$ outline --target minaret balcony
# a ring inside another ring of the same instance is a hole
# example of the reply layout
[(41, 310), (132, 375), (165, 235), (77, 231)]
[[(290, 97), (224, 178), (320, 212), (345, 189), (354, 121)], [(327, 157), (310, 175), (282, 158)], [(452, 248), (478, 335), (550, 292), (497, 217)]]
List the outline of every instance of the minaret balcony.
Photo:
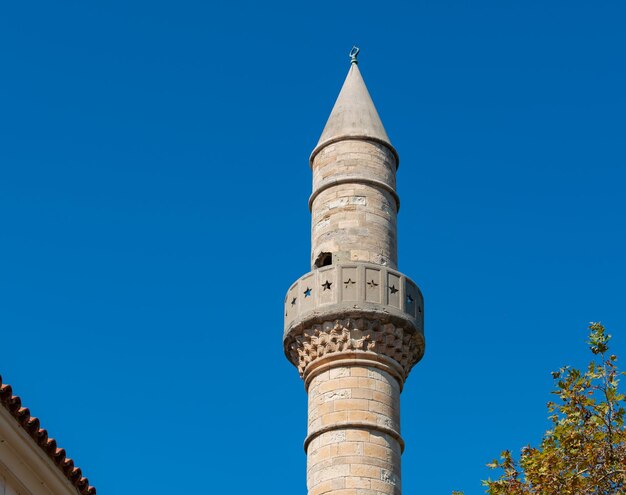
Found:
[(381, 265), (362, 262), (354, 262), (321, 267), (301, 276), (288, 290), (285, 300), (284, 338), (297, 326), (327, 321), (336, 315), (342, 317), (374, 317), (382, 322), (398, 322), (416, 332), (423, 333), (423, 298), (421, 292), (415, 283), (400, 272)]

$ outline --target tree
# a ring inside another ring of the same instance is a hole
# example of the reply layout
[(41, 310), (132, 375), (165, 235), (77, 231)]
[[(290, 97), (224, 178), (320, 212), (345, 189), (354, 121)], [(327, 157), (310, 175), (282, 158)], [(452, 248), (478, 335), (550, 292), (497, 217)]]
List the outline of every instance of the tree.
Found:
[(626, 430), (624, 425), (625, 405), (625, 396), (618, 391), (619, 377), (624, 374), (618, 370), (616, 356), (609, 353), (609, 341), (611, 337), (600, 323), (591, 323), (590, 328), (589, 345), (593, 358), (584, 372), (568, 366), (552, 373), (557, 399), (548, 403), (549, 419), (553, 425), (545, 434), (539, 447), (524, 447), (517, 461), (508, 449), (502, 453), (500, 458), (487, 465), (492, 469), (501, 470), (499, 479), (483, 481), (489, 495), (611, 495), (626, 494)]

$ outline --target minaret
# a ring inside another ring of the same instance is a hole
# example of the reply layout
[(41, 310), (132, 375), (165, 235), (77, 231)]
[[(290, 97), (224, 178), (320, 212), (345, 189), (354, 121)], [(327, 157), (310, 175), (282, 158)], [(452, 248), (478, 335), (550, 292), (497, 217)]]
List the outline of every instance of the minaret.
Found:
[(308, 393), (308, 430), (304, 445), (307, 456), (307, 495), (401, 495), (401, 455), (404, 445), (400, 432), (400, 392), (411, 369), (421, 358), (424, 351), (422, 295), (415, 283), (397, 270), (396, 216), (400, 205), (394, 184), (399, 155), (391, 144), (360, 73), (357, 63), (358, 48), (352, 48), (349, 72), (319, 141), (309, 158), (313, 174), (313, 191), (309, 201), (312, 218), (311, 271), (298, 279), (289, 289), (285, 301), (284, 351), (287, 357), (298, 369)]

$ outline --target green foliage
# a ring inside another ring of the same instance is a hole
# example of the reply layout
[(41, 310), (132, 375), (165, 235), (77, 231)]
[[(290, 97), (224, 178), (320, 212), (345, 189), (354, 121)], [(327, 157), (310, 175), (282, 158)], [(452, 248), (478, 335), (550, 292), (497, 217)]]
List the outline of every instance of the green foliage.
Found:
[(483, 481), (489, 495), (611, 495), (626, 494), (626, 430), (624, 425), (625, 397), (618, 391), (619, 377), (624, 374), (617, 369), (617, 356), (608, 354), (610, 337), (600, 323), (591, 323), (590, 328), (589, 347), (594, 357), (585, 371), (569, 367), (564, 367), (552, 373), (556, 388), (553, 392), (557, 397), (556, 401), (548, 403), (549, 418), (552, 424), (551, 429), (546, 432), (539, 447), (524, 447), (517, 462), (509, 450), (504, 451), (499, 458), (487, 466), (501, 471), (499, 479)]

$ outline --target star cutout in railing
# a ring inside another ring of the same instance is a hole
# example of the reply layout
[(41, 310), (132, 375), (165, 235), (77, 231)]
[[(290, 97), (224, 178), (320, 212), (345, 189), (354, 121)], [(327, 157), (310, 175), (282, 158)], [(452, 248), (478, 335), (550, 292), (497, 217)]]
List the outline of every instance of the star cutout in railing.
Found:
[(395, 284), (394, 286), (390, 286), (389, 288), (391, 292), (391, 294), (394, 294), (398, 292), (400, 290), (395, 288)]
[(330, 290), (331, 288), (332, 283), (327, 280), (326, 281), (322, 286), (324, 291), (326, 290)]
[(377, 284), (373, 279), (369, 282), (367, 282), (367, 286), (368, 285), (373, 288), (379, 285), (380, 284)]
[(304, 292), (305, 297), (309, 297), (311, 294), (312, 289), (307, 287), (307, 288)]
[(291, 304), (292, 306), (296, 304), (296, 302), (297, 298), (295, 297), (294, 297), (291, 302)]
[(348, 280), (344, 282), (344, 283), (346, 287), (347, 289), (348, 287), (348, 286), (352, 284), (352, 285), (356, 283), (357, 282), (353, 281), (349, 278)]

